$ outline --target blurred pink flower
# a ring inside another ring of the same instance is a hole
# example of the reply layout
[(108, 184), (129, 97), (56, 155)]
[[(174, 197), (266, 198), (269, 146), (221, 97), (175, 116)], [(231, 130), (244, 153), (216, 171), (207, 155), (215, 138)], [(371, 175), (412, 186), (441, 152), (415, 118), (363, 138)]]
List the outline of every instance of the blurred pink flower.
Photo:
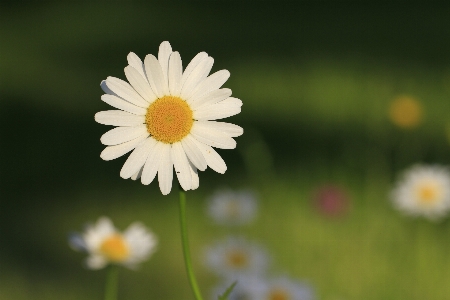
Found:
[(313, 198), (314, 204), (319, 213), (327, 217), (342, 217), (348, 213), (349, 209), (349, 198), (345, 190), (337, 186), (331, 184), (322, 186), (315, 191)]

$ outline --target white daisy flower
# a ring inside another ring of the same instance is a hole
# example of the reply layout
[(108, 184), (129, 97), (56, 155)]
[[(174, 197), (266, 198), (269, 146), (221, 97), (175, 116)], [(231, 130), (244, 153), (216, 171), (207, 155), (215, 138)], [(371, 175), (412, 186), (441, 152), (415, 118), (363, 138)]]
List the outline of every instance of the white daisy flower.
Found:
[(257, 299), (264, 300), (311, 300), (315, 299), (314, 291), (310, 286), (306, 284), (292, 279), (287, 277), (281, 277), (273, 279), (267, 281), (263, 292), (259, 295)]
[(247, 191), (242, 191), (222, 190), (215, 193), (208, 202), (208, 213), (212, 218), (213, 220), (222, 225), (242, 225), (251, 222), (255, 217), (257, 206), (256, 198), (253, 192)]
[(249, 242), (243, 238), (229, 237), (228, 239), (218, 242), (213, 246), (207, 249), (206, 254), (206, 264), (212, 271), (219, 275), (232, 278), (234, 277), (246, 275), (250, 276), (263, 274), (267, 269), (269, 262), (269, 258), (267, 252), (258, 245)]
[(227, 80), (231, 74), (226, 70), (220, 70), (208, 76), (214, 60), (204, 52), (197, 54), (183, 72), (181, 59), (178, 52), (173, 52), (169, 42), (162, 42), (159, 48), (158, 58), (150, 54), (145, 57), (144, 62), (132, 51), (127, 57), (129, 65), (125, 69), (125, 76), (130, 83), (114, 77), (109, 77), (100, 84), (105, 93), (100, 99), (119, 110), (101, 111), (95, 115), (95, 120), (101, 124), (118, 126), (102, 135), (101, 141), (106, 147), (100, 155), (103, 160), (111, 160), (119, 157), (134, 149), (121, 169), (120, 176), (125, 179), (130, 178), (134, 180), (140, 178), (144, 185), (150, 184), (158, 173), (159, 186), (162, 193), (166, 195), (171, 191), (174, 167), (181, 187), (185, 190), (196, 189), (199, 185), (198, 170), (204, 171), (208, 166), (215, 171), (223, 174), (227, 168), (225, 162), (213, 148), (232, 149), (236, 147), (234, 138), (244, 133), (242, 128), (234, 124), (212, 121), (235, 115), (241, 111), (242, 101), (231, 96), (231, 89), (220, 88)]
[(423, 216), (431, 220), (436, 220), (445, 216), (450, 208), (450, 172), (446, 167), (435, 165), (415, 165), (404, 173), (392, 191), (391, 196), (393, 202), (396, 207), (407, 214), (414, 216)]
[(74, 234), (69, 237), (69, 244), (76, 250), (86, 251), (89, 255), (86, 261), (87, 267), (91, 269), (101, 269), (110, 263), (123, 265), (131, 269), (135, 269), (137, 265), (147, 259), (156, 250), (157, 240), (154, 234), (149, 231), (141, 224), (137, 222), (132, 224), (122, 233), (116, 229), (110, 219), (104, 217), (100, 217), (96, 224), (90, 225), (86, 228), (85, 232), (81, 234)]

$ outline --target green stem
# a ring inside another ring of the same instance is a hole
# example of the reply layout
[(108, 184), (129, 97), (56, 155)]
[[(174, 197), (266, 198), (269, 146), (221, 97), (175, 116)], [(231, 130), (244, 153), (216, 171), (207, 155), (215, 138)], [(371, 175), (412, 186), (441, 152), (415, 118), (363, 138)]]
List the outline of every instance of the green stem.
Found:
[(180, 202), (180, 217), (181, 233), (182, 245), (185, 263), (187, 273), (191, 287), (195, 296), (195, 300), (201, 300), (203, 299), (200, 292), (193, 270), (190, 255), (188, 239), (187, 231), (186, 212), (186, 196), (184, 191), (183, 191), (180, 186), (180, 190), (179, 194), (180, 198), (179, 204)]
[(119, 269), (118, 266), (114, 265), (110, 265), (108, 268), (108, 272), (106, 280), (105, 291), (105, 295), (104, 299), (107, 300), (117, 300), (118, 282), (118, 273)]

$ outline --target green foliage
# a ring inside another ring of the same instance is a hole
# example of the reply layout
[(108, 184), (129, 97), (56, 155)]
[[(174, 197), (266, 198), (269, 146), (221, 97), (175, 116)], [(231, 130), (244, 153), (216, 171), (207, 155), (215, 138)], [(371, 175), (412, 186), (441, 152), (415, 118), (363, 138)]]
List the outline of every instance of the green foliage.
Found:
[(237, 283), (237, 281), (236, 281), (232, 283), (226, 290), (223, 294), (218, 296), (218, 300), (228, 300), (228, 296), (230, 295)]

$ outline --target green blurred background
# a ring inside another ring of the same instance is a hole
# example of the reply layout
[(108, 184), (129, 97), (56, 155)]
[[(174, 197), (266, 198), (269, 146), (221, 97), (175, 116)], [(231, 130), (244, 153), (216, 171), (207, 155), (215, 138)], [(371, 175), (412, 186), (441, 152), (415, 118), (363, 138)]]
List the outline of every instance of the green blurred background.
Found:
[[(184, 66), (198, 52), (205, 51), (215, 59), (213, 70), (228, 69), (232, 76), (225, 85), (244, 103), (242, 113), (227, 120), (243, 127), (245, 131), (236, 150), (218, 150), (229, 166), (224, 176), (209, 170), (200, 174), (200, 189), (188, 193), (188, 220), (194, 266), (205, 296), (217, 281), (205, 267), (201, 255), (208, 244), (227, 235), (227, 230), (214, 225), (205, 214), (206, 199), (219, 187), (255, 189), (260, 199), (256, 223), (239, 229), (239, 233), (266, 246), (274, 258), (273, 274), (286, 273), (295, 278), (307, 280), (316, 290), (317, 299), (450, 299), (450, 222), (434, 223), (404, 217), (390, 206), (388, 195), (398, 172), (417, 162), (449, 164), (450, 54), (450, 7), (405, 3), (377, 5), (352, 2), (171, 2), (103, 2), (67, 3), (6, 1), (0, 4), (0, 114), (1, 152), (0, 171), (0, 299), (102, 299), (105, 271), (89, 271), (82, 267), (83, 254), (72, 251), (67, 244), (67, 235), (103, 215), (109, 216), (121, 230), (136, 220), (142, 221), (159, 236), (159, 251), (137, 271), (123, 270), (120, 275), (120, 299), (193, 299), (184, 270), (178, 224), (177, 192), (163, 197), (155, 183), (145, 187), (138, 182), (120, 179), (119, 173), (126, 156), (110, 162), (101, 161), (99, 155), (103, 148), (98, 138), (109, 128), (94, 122), (94, 113), (110, 107), (101, 101), (100, 82), (109, 75), (125, 79), (126, 55), (132, 50), (142, 58), (149, 53), (156, 54), (160, 43), (166, 39), (181, 55)], [(350, 210), (341, 219), (328, 219), (317, 213), (310, 199), (316, 188), (329, 183), (345, 188), (351, 201)], [(389, 104), (397, 95), (409, 95), (421, 102), (424, 120), (416, 129), (403, 130), (392, 124), (388, 117)]]

